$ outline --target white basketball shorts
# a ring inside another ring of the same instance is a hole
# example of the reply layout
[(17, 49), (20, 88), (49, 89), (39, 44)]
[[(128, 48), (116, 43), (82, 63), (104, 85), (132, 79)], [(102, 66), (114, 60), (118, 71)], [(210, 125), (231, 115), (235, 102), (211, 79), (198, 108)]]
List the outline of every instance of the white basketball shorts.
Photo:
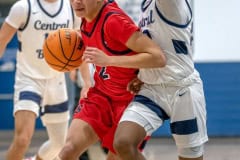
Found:
[[(20, 110), (28, 110), (34, 112), (38, 117), (40, 113), (43, 119), (48, 119), (47, 121), (51, 123), (63, 121), (69, 120), (68, 102), (68, 98), (66, 86), (65, 78), (64, 74), (58, 74), (60, 75), (50, 79), (34, 79), (25, 75), (18, 70), (15, 77), (14, 94), (14, 114)], [(57, 119), (52, 115), (56, 115), (58, 117)]]
[(140, 92), (138, 93), (125, 111), (120, 121), (131, 121), (137, 123), (143, 127), (148, 135), (150, 135), (160, 127), (161, 127), (165, 120), (170, 120), (170, 129), (173, 136), (175, 140), (177, 146), (184, 148), (198, 146), (202, 144), (208, 140), (206, 124), (206, 109), (205, 100), (202, 82), (199, 78), (199, 80), (189, 85), (179, 86), (156, 85), (152, 85), (144, 84), (142, 87)]

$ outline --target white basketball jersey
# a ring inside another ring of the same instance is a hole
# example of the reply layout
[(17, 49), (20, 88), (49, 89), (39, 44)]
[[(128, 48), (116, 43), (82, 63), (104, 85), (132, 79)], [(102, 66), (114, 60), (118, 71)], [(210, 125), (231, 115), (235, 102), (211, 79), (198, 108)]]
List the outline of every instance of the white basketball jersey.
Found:
[(144, 69), (140, 69), (139, 78), (144, 82), (151, 84), (157, 84), (161, 83), (174, 82), (182, 79), (187, 77), (194, 72), (194, 66), (192, 57), (193, 51), (193, 18), (191, 4), (190, 0), (143, 0), (141, 7), (142, 14), (140, 18), (139, 25), (141, 28), (141, 30), (157, 43), (158, 43), (163, 50), (166, 55), (167, 59), (167, 64), (164, 68)]
[(28, 16), (27, 21), (24, 27), (18, 31), (19, 49), (17, 55), (17, 69), (21, 70), (21, 72), (28, 76), (39, 79), (51, 78), (61, 73), (50, 68), (43, 57), (43, 53), (42, 49), (44, 40), (50, 32), (56, 30), (60, 28), (74, 28), (74, 16), (73, 11), (71, 8), (69, 0), (60, 0), (59, 10), (54, 14), (50, 14), (49, 8), (46, 11), (41, 3), (41, 0), (28, 0), (28, 5), (24, 5), (28, 8)]

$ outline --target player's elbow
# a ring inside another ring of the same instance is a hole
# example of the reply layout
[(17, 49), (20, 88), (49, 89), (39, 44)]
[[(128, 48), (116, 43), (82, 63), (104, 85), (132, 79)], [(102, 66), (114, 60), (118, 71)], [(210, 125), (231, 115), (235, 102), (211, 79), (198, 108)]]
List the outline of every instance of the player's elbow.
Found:
[(163, 54), (159, 54), (155, 56), (154, 55), (153, 60), (155, 62), (153, 62), (156, 66), (154, 67), (160, 67), (161, 68), (166, 66), (166, 56)]

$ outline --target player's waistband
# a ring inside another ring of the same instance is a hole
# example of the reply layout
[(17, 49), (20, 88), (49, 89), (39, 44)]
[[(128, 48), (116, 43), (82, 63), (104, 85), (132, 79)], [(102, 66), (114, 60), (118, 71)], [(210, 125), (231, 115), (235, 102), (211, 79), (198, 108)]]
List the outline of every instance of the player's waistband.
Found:
[(181, 87), (188, 86), (192, 85), (192, 84), (200, 81), (199, 73), (196, 71), (195, 71), (187, 77), (181, 80), (175, 81), (164, 82), (156, 84), (152, 84), (155, 85), (159, 85), (164, 88), (167, 87)]

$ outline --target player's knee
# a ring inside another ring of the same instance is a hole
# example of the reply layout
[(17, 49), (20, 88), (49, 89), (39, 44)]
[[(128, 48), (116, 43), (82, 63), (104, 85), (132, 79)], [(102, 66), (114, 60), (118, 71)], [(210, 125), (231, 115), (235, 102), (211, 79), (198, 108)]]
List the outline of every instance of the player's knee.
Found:
[(61, 150), (61, 152), (60, 153), (64, 155), (66, 155), (71, 154), (75, 152), (76, 148), (72, 143), (66, 143)]
[(128, 145), (126, 141), (127, 140), (125, 140), (121, 138), (115, 138), (114, 143), (113, 141), (113, 146), (116, 151), (116, 152), (121, 153), (124, 148), (124, 146)]
[(185, 158), (197, 158), (202, 156), (203, 155), (203, 151), (204, 149), (203, 145), (199, 145), (201, 146), (197, 146), (188, 148), (179, 148), (178, 151), (179, 156)]
[(130, 153), (131, 150), (134, 150), (134, 146), (131, 142), (131, 141), (126, 138), (122, 137), (117, 137), (116, 139), (116, 136), (113, 144), (113, 146), (117, 153), (122, 154)]
[(17, 146), (17, 147), (21, 148), (25, 148), (29, 146), (31, 142), (31, 138), (33, 137), (29, 136), (26, 136), (22, 134), (21, 135), (17, 135), (14, 139), (15, 143)]
[(65, 160), (66, 158), (66, 160), (75, 159), (77, 158), (77, 155), (79, 155), (79, 149), (74, 144), (70, 143), (66, 143), (59, 153), (58, 155), (60, 158)]

